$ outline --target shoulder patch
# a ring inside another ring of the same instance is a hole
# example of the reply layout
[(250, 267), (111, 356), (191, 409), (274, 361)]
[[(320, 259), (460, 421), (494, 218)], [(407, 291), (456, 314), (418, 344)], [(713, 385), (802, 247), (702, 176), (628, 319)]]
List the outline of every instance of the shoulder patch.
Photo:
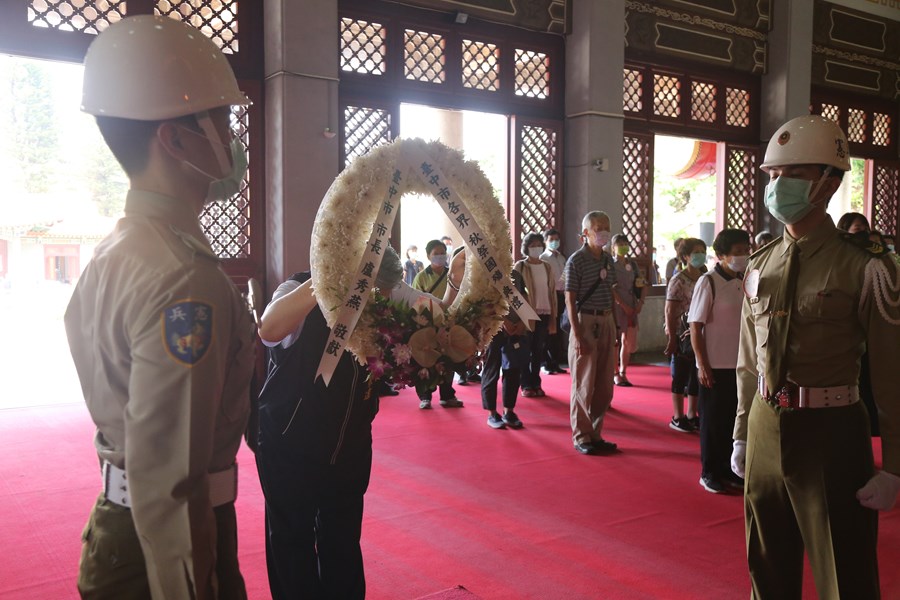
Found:
[(213, 326), (213, 306), (207, 303), (187, 299), (168, 305), (160, 314), (160, 326), (163, 343), (169, 356), (178, 363), (191, 367), (198, 363), (205, 355), (212, 342)]
[(760, 255), (773, 249), (776, 244), (781, 242), (783, 236), (779, 236), (755, 251), (747, 258), (751, 259)]
[(853, 234), (841, 231), (840, 236), (842, 240), (865, 251), (873, 256), (881, 256), (887, 254), (888, 252), (887, 248), (880, 244), (872, 241), (865, 235)]

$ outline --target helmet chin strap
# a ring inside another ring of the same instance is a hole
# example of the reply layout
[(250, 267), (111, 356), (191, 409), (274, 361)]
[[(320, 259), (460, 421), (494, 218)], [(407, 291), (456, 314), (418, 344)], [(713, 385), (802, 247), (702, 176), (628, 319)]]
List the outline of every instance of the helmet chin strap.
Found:
[(813, 204), (812, 200), (817, 194), (823, 185), (826, 180), (830, 175), (833, 169), (833, 166), (827, 166), (822, 175), (816, 184), (811, 191), (809, 195), (810, 203)]

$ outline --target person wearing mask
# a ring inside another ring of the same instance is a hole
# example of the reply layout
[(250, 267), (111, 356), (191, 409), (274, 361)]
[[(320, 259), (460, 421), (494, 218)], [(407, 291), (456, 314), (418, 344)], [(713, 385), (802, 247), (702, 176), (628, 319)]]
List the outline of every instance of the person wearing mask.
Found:
[(255, 360), (254, 324), (246, 303), (227, 276), (201, 228), (199, 216), (207, 204), (237, 194), (247, 168), (247, 153), (230, 126), (232, 106), (248, 106), (226, 57), (206, 35), (186, 24), (169, 18), (140, 15), (114, 22), (94, 39), (85, 55), (82, 111), (95, 116), (98, 129), (130, 181), (123, 218), (96, 249), (71, 298), (64, 319), (70, 349), (96, 433), (94, 441), (101, 468), (97, 475), (102, 489), (85, 528), (77, 585), (84, 598), (246, 599), (247, 594), (238, 564), (236, 514), (237, 453), (250, 415), (250, 382)]
[(531, 333), (527, 336), (530, 349), (530, 359), (522, 370), (521, 383), (523, 397), (544, 397), (545, 393), (541, 386), (541, 363), (546, 351), (547, 341), (550, 335), (556, 334), (557, 310), (555, 283), (550, 265), (539, 258), (545, 250), (544, 239), (540, 233), (531, 232), (525, 235), (522, 242), (521, 251), (525, 258), (515, 263), (513, 269), (518, 271), (523, 281), (529, 303), (541, 319), (533, 324)]
[[(687, 319), (696, 282), (703, 273), (707, 257), (706, 243), (696, 238), (686, 238), (682, 243), (682, 259), (687, 266), (676, 274), (668, 284), (665, 307), (665, 330), (667, 337), (667, 345), (664, 351), (670, 358), (672, 378), (672, 392), (673, 416), (669, 424), (671, 429), (685, 433), (695, 432), (699, 429), (698, 402), (699, 386), (695, 361), (690, 338), (690, 330)], [(687, 412), (685, 411), (684, 400), (686, 394), (688, 398)]]
[(615, 313), (618, 329), (619, 355), (614, 383), (619, 386), (628, 387), (632, 386), (626, 375), (631, 355), (637, 350), (638, 317), (643, 307), (647, 286), (635, 260), (629, 256), (630, 247), (627, 235), (620, 233), (612, 237), (612, 247), (615, 264), (618, 298), (615, 308)]
[(556, 323), (556, 333), (549, 336), (544, 359), (544, 366), (547, 373), (552, 375), (557, 374), (565, 374), (568, 372), (561, 366), (566, 360), (566, 350), (568, 342), (567, 335), (560, 327), (560, 319), (565, 306), (564, 292), (565, 288), (565, 273), (566, 257), (561, 251), (561, 239), (558, 230), (549, 227), (543, 234), (547, 247), (540, 258), (550, 265), (552, 275), (555, 282), (555, 290), (558, 309)]
[(863, 233), (867, 234), (871, 229), (868, 219), (863, 214), (856, 212), (847, 212), (842, 215), (838, 221), (836, 228), (851, 234)]
[[(372, 423), (379, 409), (379, 385), (348, 351), (342, 354), (329, 385), (315, 375), (331, 332), (312, 292), (309, 272), (295, 274), (279, 286), (261, 318), (259, 336), (269, 351), (269, 372), (259, 397), (259, 433), (256, 457), (259, 476), (265, 498), (267, 571), (272, 600), (296, 598), (364, 598), (366, 588), (360, 540), (364, 498), (370, 479), (372, 460)], [(411, 305), (428, 294), (410, 288), (402, 279), (403, 271), (399, 255), (389, 245), (384, 251), (374, 285), (392, 301)]]
[[(751, 256), (745, 281), (738, 369), (738, 406), (733, 436), (732, 470), (746, 477), (744, 498), (749, 572), (754, 598), (799, 598), (802, 594), (804, 551), (808, 557), (819, 598), (880, 598), (877, 552), (878, 511), (891, 510), (900, 491), (900, 370), (896, 365), (896, 350), (900, 345), (900, 269), (891, 258), (855, 236), (840, 233), (825, 208), (851, 166), (847, 138), (839, 126), (827, 118), (811, 115), (792, 119), (780, 127), (769, 141), (761, 168), (771, 177), (764, 194), (768, 211), (786, 226), (783, 238)], [(857, 387), (862, 351), (869, 348), (872, 384), (880, 418), (882, 441), (882, 470), (875, 469), (868, 418)]]
[(453, 242), (451, 237), (444, 235), (440, 240), (442, 244), (444, 244), (446, 254), (450, 257), (453, 253), (454, 248), (453, 246)]
[(773, 234), (766, 230), (765, 230), (758, 233), (755, 237), (755, 249), (759, 249), (771, 242), (775, 239)]
[(410, 245), (406, 251), (406, 260), (403, 266), (404, 272), (404, 282), (408, 285), (412, 285), (415, 278), (424, 268), (424, 266), (422, 262), (418, 260), (418, 249), (416, 245)]
[(742, 282), (750, 249), (750, 238), (748, 232), (738, 229), (724, 229), (714, 238), (713, 247), (719, 262), (713, 270), (700, 277), (695, 287), (688, 316), (691, 343), (695, 354), (699, 380), (700, 444), (701, 473), (699, 483), (706, 491), (717, 494), (725, 492), (727, 487), (743, 488), (743, 480), (733, 473), (730, 467), (732, 439), (737, 402), (736, 368), (739, 343), (740, 317), (743, 300)]
[(566, 308), (571, 325), (568, 352), (568, 360), (572, 381), (570, 400), (570, 414), (573, 442), (576, 451), (582, 454), (614, 453), (618, 446), (602, 437), (603, 421), (612, 399), (616, 356), (616, 326), (613, 307), (616, 296), (616, 273), (613, 259), (602, 249), (610, 242), (610, 223), (608, 215), (601, 211), (591, 211), (584, 216), (582, 222), (582, 235), (585, 241), (584, 246), (569, 257), (566, 266)]
[[(428, 293), (439, 298), (443, 298), (447, 290), (448, 254), (446, 245), (441, 240), (430, 240), (426, 246), (426, 254), (430, 264), (417, 274), (412, 284), (412, 288)], [(457, 399), (451, 380), (438, 386), (441, 406), (445, 408), (458, 408), (463, 406), (463, 402)], [(431, 393), (424, 392), (420, 397), (420, 409), (431, 409)]]
[(675, 274), (686, 266), (682, 257), (682, 246), (685, 238), (678, 238), (674, 240), (673, 247), (675, 252), (675, 256), (667, 262), (665, 273), (665, 282), (670, 282)]
[(895, 245), (895, 239), (893, 235), (883, 234), (883, 238), (887, 251), (892, 254), (896, 254)]
[(657, 260), (657, 247), (652, 247), (651, 262), (648, 273), (648, 285), (659, 285), (661, 282), (659, 267)]

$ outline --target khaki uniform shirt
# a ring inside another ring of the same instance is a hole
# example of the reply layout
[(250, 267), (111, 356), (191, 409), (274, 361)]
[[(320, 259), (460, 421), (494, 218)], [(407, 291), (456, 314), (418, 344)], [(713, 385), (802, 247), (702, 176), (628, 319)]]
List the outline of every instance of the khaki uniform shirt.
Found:
[[(752, 255), (745, 279), (745, 299), (742, 309), (740, 346), (738, 360), (738, 406), (733, 438), (746, 441), (749, 411), (757, 391), (758, 377), (767, 367), (767, 338), (771, 319), (781, 318), (773, 314), (773, 299), (785, 270), (790, 244), (797, 243), (800, 251), (796, 289), (791, 312), (785, 360), (788, 380), (801, 387), (825, 387), (858, 384), (860, 359), (868, 344), (874, 395), (881, 425), (884, 469), (894, 473), (900, 473), (900, 372), (895, 363), (900, 347), (900, 309), (897, 305), (898, 289), (898, 268), (890, 258), (875, 256), (843, 238), (830, 217), (799, 241), (787, 234)], [(887, 291), (894, 303), (892, 307), (884, 297), (888, 286), (874, 286), (877, 271), (889, 277), (894, 290)], [(759, 281), (754, 291), (753, 270), (759, 270)]]
[(141, 542), (153, 598), (173, 599), (204, 597), (214, 582), (216, 524), (209, 497), (208, 474), (233, 466), (249, 414), (249, 383), (254, 360), (254, 335), (251, 317), (237, 290), (225, 275), (199, 226), (198, 218), (187, 203), (156, 194), (131, 190), (127, 196), (124, 218), (99, 246), (76, 287), (65, 315), (68, 340), (89, 412), (97, 428), (95, 444), (99, 457), (126, 471), (134, 523)]

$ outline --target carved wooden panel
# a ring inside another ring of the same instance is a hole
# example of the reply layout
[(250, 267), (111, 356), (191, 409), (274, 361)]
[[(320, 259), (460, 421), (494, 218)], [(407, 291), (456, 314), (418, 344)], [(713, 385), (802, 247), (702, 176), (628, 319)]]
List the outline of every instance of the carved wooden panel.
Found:
[(653, 140), (652, 136), (625, 133), (623, 140), (623, 232), (628, 235), (633, 253), (637, 257), (649, 257), (652, 244), (652, 189), (653, 177), (652, 156)]

